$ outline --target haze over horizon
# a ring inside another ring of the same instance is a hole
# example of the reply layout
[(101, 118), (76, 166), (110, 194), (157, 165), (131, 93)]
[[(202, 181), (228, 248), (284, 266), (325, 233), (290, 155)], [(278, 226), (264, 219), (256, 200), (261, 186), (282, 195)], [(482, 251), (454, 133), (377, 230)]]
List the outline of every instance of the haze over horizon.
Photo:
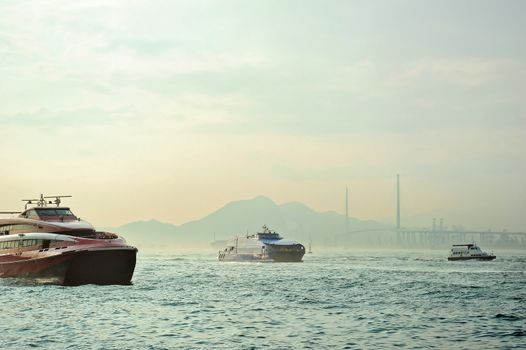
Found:
[(203, 217), (232, 201), (264, 195), (279, 204), (298, 201), (318, 211), (345, 212), (345, 189), (348, 185), (351, 217), (395, 223), (395, 174), (401, 175), (402, 223), (408, 226), (429, 226), (433, 217), (443, 218), (447, 224), (479, 229), (526, 230), (526, 88), (525, 1), (330, 1), (119, 1), (9, 0), (0, 2), (0, 163), (2, 167), (0, 210), (20, 210), (20, 199), (45, 194), (70, 194), (74, 197), (64, 203), (96, 226), (118, 226), (132, 221), (154, 219), (179, 225)]

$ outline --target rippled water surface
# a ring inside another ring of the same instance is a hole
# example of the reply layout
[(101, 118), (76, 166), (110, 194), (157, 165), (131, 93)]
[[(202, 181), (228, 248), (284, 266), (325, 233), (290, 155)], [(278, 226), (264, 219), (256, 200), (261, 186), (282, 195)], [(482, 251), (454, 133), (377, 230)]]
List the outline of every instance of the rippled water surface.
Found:
[(384, 348), (388, 347), (454, 349), (493, 348), (526, 348), (526, 256), (517, 253), (499, 254), (494, 262), (448, 262), (445, 258), (446, 252), (428, 252), (366, 253), (349, 252), (306, 255), (303, 263), (219, 263), (213, 254), (139, 254), (133, 286), (93, 286), (67, 287), (29, 283), (21, 280), (7, 279), (0, 280), (0, 299), (2, 307), (1, 348), (104, 349), (240, 348), (312, 349), (329, 348)]

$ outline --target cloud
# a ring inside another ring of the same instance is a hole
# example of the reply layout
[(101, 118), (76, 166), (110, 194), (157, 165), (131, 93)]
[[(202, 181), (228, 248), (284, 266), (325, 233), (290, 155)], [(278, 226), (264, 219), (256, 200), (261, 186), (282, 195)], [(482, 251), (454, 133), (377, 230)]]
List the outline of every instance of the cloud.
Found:
[(455, 59), (456, 58), (440, 59), (432, 58), (425, 60), (417, 61), (412, 63), (405, 69), (392, 78), (402, 84), (405, 82), (415, 84), (419, 81), (429, 81), (444, 82), (463, 87), (471, 88), (494, 82), (510, 64), (510, 60), (498, 59), (475, 58)]
[(97, 125), (113, 123), (116, 119), (115, 114), (123, 111), (114, 111), (91, 108), (89, 109), (63, 110), (50, 111), (52, 110), (43, 109), (31, 112), (19, 113), (13, 115), (5, 114), (0, 114), (0, 122), (5, 126), (23, 126), (33, 128), (40, 128), (42, 127), (56, 129), (69, 126)]
[[(58, 168), (74, 188), (82, 188), (87, 178), (100, 190), (112, 194), (117, 183), (124, 194), (132, 188), (158, 188), (164, 194), (167, 182), (172, 192), (180, 188), (197, 203), (208, 200), (208, 193), (200, 192), (204, 182), (213, 190), (221, 189), (225, 202), (232, 193), (260, 193), (262, 188), (285, 197), (309, 193), (324, 203), (332, 203), (332, 193), (349, 179), (369, 185), (362, 188), (363, 202), (374, 201), (366, 192), (397, 172), (423, 180), (442, 178), (458, 182), (458, 197), (462, 197), (462, 184), (481, 183), (472, 179), (487, 176), (492, 192), (502, 185), (511, 194), (524, 173), (526, 118), (524, 28), (520, 19), (522, 3), (481, 7), (474, 13), (471, 6), (454, 3), (382, 2), (368, 5), (340, 0), (328, 6), (320, 2), (240, 1), (92, 1), (0, 1), (0, 141), (2, 161), (9, 162), (12, 182), (30, 183), (34, 173), (26, 169)], [(42, 172), (41, 181), (63, 185), (60, 177)], [(502, 210), (523, 206), (519, 198)], [(429, 201), (422, 205), (430, 210), (437, 206)], [(430, 187), (435, 197), (443, 193)], [(197, 205), (187, 211), (199, 212)]]

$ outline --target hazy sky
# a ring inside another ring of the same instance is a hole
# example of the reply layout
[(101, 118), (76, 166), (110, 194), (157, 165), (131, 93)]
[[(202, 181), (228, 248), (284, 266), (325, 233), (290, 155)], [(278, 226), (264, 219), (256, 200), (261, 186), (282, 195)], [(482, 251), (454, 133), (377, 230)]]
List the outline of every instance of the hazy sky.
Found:
[(395, 222), (395, 175), (400, 172), (402, 183), (403, 225), (430, 225), (433, 217), (444, 217), (445, 223), (483, 229), (526, 230), (526, 1), (289, 1), (283, 0), (195, 1), (45, 1), (1, 0), (0, 5), (0, 162), (2, 171), (0, 210), (20, 209), (19, 199), (41, 193), (74, 195), (69, 203), (80, 216), (98, 225), (115, 225), (139, 219), (155, 218), (177, 224), (201, 217), (230, 201), (265, 195), (280, 203), (298, 200), (317, 210), (343, 211), (345, 187), (349, 186), (352, 217)]

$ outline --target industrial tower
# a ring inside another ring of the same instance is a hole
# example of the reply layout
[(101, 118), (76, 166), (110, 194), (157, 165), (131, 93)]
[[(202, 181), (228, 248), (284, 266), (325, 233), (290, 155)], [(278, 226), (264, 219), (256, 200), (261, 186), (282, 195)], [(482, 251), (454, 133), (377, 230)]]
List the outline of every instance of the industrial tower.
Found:
[(397, 174), (397, 230), (400, 230), (400, 189), (399, 174)]

